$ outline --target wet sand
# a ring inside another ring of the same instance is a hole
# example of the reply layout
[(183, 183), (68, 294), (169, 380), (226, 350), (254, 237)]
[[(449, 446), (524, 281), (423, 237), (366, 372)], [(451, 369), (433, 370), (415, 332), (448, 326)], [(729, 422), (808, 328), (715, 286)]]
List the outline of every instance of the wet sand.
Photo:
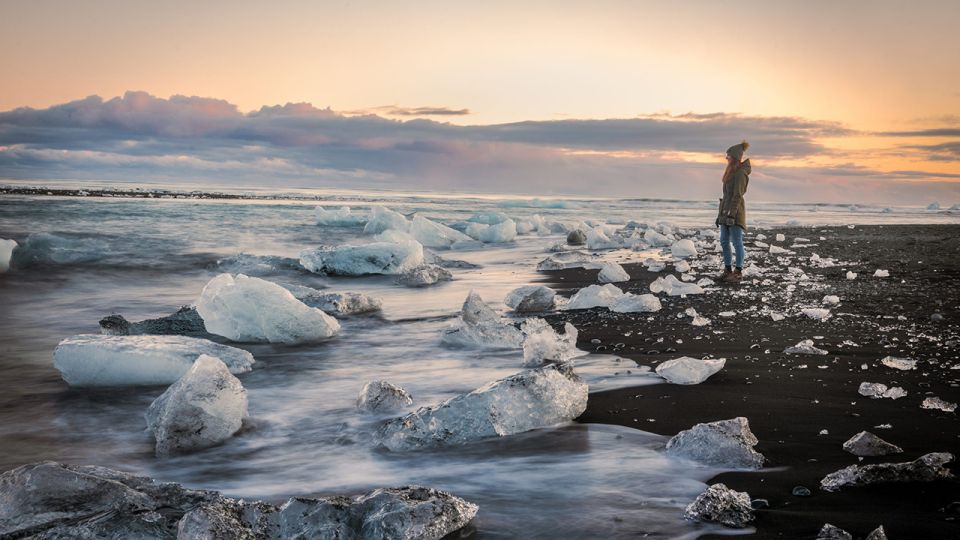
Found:
[[(960, 312), (960, 226), (897, 226), (785, 228), (750, 232), (747, 238), (748, 260), (767, 270), (766, 274), (687, 298), (660, 296), (664, 309), (654, 314), (616, 314), (603, 309), (563, 312), (548, 318), (555, 326), (570, 320), (580, 331), (578, 346), (585, 350), (616, 354), (648, 367), (681, 355), (727, 357), (726, 368), (702, 384), (690, 386), (664, 384), (593, 393), (581, 422), (619, 424), (669, 436), (698, 423), (745, 416), (760, 441), (756, 448), (769, 459), (765, 471), (724, 473), (710, 480), (770, 501), (769, 508), (757, 511), (755, 538), (813, 538), (824, 523), (831, 523), (861, 538), (882, 523), (890, 538), (960, 538), (960, 481), (869, 486), (829, 493), (818, 489), (824, 475), (859, 461), (841, 448), (844, 441), (864, 429), (904, 449), (902, 454), (864, 458), (862, 463), (905, 462), (929, 452), (944, 451), (960, 456), (960, 422), (958, 414), (920, 408), (924, 397), (936, 396), (950, 402), (960, 402)], [(543, 281), (567, 296), (596, 281), (597, 270), (572, 269), (545, 273)], [(626, 291), (647, 292), (649, 283), (673, 268), (654, 274), (639, 264), (624, 265), (632, 280), (618, 285)], [(858, 386), (865, 381), (901, 387), (909, 393), (900, 399), (873, 399), (858, 395)], [(841, 297), (829, 320), (815, 321), (797, 313), (800, 307), (818, 307), (826, 294)], [(783, 349), (809, 338), (828, 355), (786, 355)], [(916, 370), (900, 371), (882, 365), (879, 360), (887, 356), (919, 359)], [(772, 255), (753, 244), (757, 232), (768, 235), (765, 241), (794, 251), (794, 255)], [(696, 328), (689, 317), (677, 317), (690, 306), (713, 323)], [(812, 254), (839, 260), (835, 267), (818, 267), (809, 261)], [(792, 495), (794, 486), (808, 487), (812, 495), (804, 497)], [(775, 322), (762, 306), (787, 315)], [(890, 278), (871, 277), (877, 268), (889, 270)], [(801, 279), (787, 267), (801, 268), (809, 279)], [(786, 242), (771, 242), (777, 232), (786, 235)], [(791, 248), (797, 236), (810, 240)], [(859, 274), (855, 280), (846, 279), (848, 269)], [(734, 311), (732, 318), (718, 316), (721, 311)], [(949, 467), (959, 473), (956, 461)]]

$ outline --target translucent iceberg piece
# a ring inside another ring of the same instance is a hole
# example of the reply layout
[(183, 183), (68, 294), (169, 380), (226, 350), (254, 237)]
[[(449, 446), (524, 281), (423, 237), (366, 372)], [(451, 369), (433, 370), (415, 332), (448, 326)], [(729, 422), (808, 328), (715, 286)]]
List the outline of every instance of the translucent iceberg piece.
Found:
[(881, 363), (885, 366), (895, 369), (904, 371), (916, 369), (917, 361), (916, 359), (911, 359), (899, 358), (891, 356), (882, 358)]
[(827, 319), (831, 317), (831, 313), (829, 309), (823, 308), (806, 308), (801, 310), (803, 315), (811, 319), (822, 321)]
[(785, 348), (783, 353), (790, 354), (801, 354), (824, 355), (828, 354), (828, 351), (815, 347), (813, 340), (801, 340), (796, 345)]
[(470, 237), (484, 243), (501, 243), (513, 241), (517, 235), (516, 223), (511, 219), (508, 218), (501, 222), (493, 224), (471, 223), (466, 230), (466, 234)]
[(676, 278), (672, 273), (664, 277), (659, 277), (653, 282), (649, 286), (651, 293), (658, 293), (663, 292), (671, 296), (675, 296), (697, 294), (703, 294), (703, 288), (694, 283), (685, 283)]
[(518, 348), (522, 346), (523, 333), (509, 322), (502, 319), (495, 311), (485, 304), (480, 296), (472, 290), (463, 304), (460, 317), (448, 328), (443, 332), (442, 340), (448, 344), (464, 346), (475, 346), (493, 348)]
[(505, 297), (504, 302), (506, 305), (518, 312), (537, 312), (550, 310), (554, 308), (556, 295), (555, 291), (549, 287), (537, 285), (521, 286), (513, 290)]
[(329, 209), (319, 206), (315, 207), (315, 217), (317, 225), (335, 226), (358, 226), (366, 224), (369, 216), (352, 213), (350, 207), (345, 206), (335, 209)]
[(241, 383), (228, 369), (220, 359), (202, 354), (186, 373), (151, 404), (145, 416), (148, 429), (153, 433), (156, 440), (156, 454), (162, 456), (187, 452), (216, 445), (228, 439), (241, 428), (243, 419), (247, 416), (247, 394)]
[(671, 245), (671, 254), (676, 258), (681, 258), (696, 257), (698, 254), (696, 247), (692, 240), (688, 239), (681, 239)]
[(235, 278), (229, 274), (221, 274), (208, 282), (196, 303), (197, 311), (203, 319), (207, 331), (237, 342), (263, 342), (293, 344), (318, 342), (336, 335), (340, 329), (339, 322), (319, 309), (310, 307), (295, 298), (290, 291), (272, 282), (239, 274)]
[(645, 231), (643, 235), (644, 241), (652, 247), (662, 247), (669, 246), (674, 242), (670, 238), (662, 234), (651, 228)]
[(598, 250), (617, 249), (623, 247), (623, 239), (617, 236), (609, 237), (601, 227), (597, 227), (586, 232), (586, 239), (587, 247), (592, 250)]
[(371, 274), (382, 274), (393, 275), (400, 274), (423, 264), (424, 260), (423, 246), (412, 238), (394, 242), (375, 242), (367, 244), (315, 248), (302, 251), (300, 257), (301, 266), (312, 272), (323, 274), (355, 276)]
[(533, 318), (525, 320), (521, 327), (524, 337), (522, 345), (524, 354), (524, 367), (538, 367), (546, 361), (565, 362), (587, 353), (576, 348), (578, 332), (576, 328), (568, 322), (564, 324), (564, 334), (560, 335), (542, 318)]
[(435, 406), (422, 408), (410, 414), (387, 422), (378, 433), (378, 440), (391, 451), (403, 451), (463, 444), (491, 437), (501, 437), (572, 420), (582, 414), (587, 407), (588, 387), (567, 364), (551, 364), (535, 369), (528, 370), (488, 384), (467, 394), (460, 395)]
[(746, 528), (755, 518), (749, 493), (732, 490), (722, 483), (718, 483), (710, 486), (685, 508), (684, 518), (694, 521), (714, 522), (732, 528)]
[(54, 351), (54, 365), (61, 373), (64, 380), (71, 386), (165, 385), (174, 383), (188, 371), (198, 357), (205, 354), (219, 358), (226, 364), (231, 373), (238, 374), (250, 371), (254, 362), (252, 354), (243, 350), (207, 340), (175, 335), (162, 335), (113, 336), (94, 334), (72, 336), (62, 341)]
[(668, 441), (665, 449), (668, 454), (685, 458), (716, 467), (733, 468), (761, 469), (765, 458), (753, 449), (758, 440), (750, 430), (748, 420), (742, 416), (737, 418), (709, 423), (701, 423), (688, 430), (682, 431)]
[(631, 277), (622, 266), (614, 262), (606, 262), (602, 267), (598, 275), (598, 281), (601, 283), (617, 283), (630, 281)]
[(451, 281), (453, 277), (452, 273), (438, 265), (424, 264), (400, 274), (397, 279), (397, 283), (410, 287), (421, 287), (435, 284), (442, 281)]
[(588, 309), (596, 307), (607, 307), (614, 301), (624, 295), (623, 291), (614, 285), (610, 284), (604, 285), (591, 285), (584, 288), (577, 292), (570, 300), (566, 307), (569, 310)]
[(382, 310), (382, 299), (355, 292), (344, 292), (330, 293), (319, 291), (315, 289), (310, 289), (311, 293), (299, 294), (297, 290), (291, 290), (296, 298), (308, 306), (320, 309), (325, 312), (337, 316), (346, 316), (376, 312)]
[(424, 246), (434, 248), (449, 248), (460, 242), (465, 242), (469, 243), (473, 240), (468, 236), (443, 224), (437, 223), (419, 215), (415, 215), (410, 225), (409, 230), (410, 235)]
[(364, 227), (364, 234), (378, 234), (388, 230), (397, 230), (405, 232), (409, 230), (410, 223), (405, 216), (388, 208), (381, 206), (372, 206), (371, 213), (368, 221)]
[(0, 273), (8, 271), (10, 267), (10, 263), (12, 258), (13, 250), (19, 245), (15, 240), (7, 239), (0, 239)]
[(621, 296), (613, 300), (608, 306), (611, 311), (622, 313), (635, 313), (656, 312), (661, 310), (662, 306), (660, 300), (655, 296), (651, 294), (644, 294), (638, 295), (631, 293), (626, 293)]
[(598, 268), (602, 265), (597, 258), (587, 253), (580, 251), (570, 251), (552, 255), (538, 263), (537, 270), (542, 271), (561, 270), (571, 268)]
[(387, 412), (400, 410), (413, 404), (413, 397), (404, 389), (387, 381), (375, 380), (365, 384), (358, 397), (357, 408), (367, 412)]
[(656, 366), (656, 372), (668, 381), (675, 384), (688, 385), (699, 384), (722, 369), (725, 364), (725, 359), (698, 359), (687, 356), (666, 361)]
[(887, 442), (874, 434), (866, 431), (861, 431), (842, 444), (843, 449), (852, 454), (863, 457), (887, 455), (894, 453), (901, 453), (904, 451), (899, 447)]

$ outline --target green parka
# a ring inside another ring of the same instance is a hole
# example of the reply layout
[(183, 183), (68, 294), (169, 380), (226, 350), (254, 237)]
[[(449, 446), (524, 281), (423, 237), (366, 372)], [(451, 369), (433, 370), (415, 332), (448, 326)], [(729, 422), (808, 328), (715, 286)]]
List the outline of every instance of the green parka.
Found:
[(746, 159), (732, 174), (730, 178), (723, 186), (723, 196), (720, 203), (716, 224), (737, 225), (747, 231), (745, 203), (743, 196), (747, 190), (751, 168), (750, 160)]

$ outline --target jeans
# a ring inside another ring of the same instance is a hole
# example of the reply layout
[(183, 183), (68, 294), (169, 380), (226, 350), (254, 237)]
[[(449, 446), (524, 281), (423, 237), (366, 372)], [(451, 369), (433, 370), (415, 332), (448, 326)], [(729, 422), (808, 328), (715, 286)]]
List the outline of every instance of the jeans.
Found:
[(736, 268), (742, 268), (744, 259), (743, 230), (739, 225), (720, 225), (720, 241), (725, 268), (731, 266), (731, 250), (730, 243), (732, 242), (735, 249), (736, 257)]

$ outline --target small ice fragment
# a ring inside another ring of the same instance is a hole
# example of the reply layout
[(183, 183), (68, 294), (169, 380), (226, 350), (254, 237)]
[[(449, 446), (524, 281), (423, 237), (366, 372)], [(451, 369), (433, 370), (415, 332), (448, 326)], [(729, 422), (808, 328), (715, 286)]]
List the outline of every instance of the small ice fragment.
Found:
[(719, 316), (726, 318), (734, 317), (737, 314), (733, 311), (723, 311), (719, 313)]
[[(704, 277), (699, 280), (696, 284), (701, 287), (706, 287), (714, 285), (715, 283), (712, 279)], [(745, 269), (744, 272), (746, 271)]]
[(615, 262), (606, 262), (602, 267), (598, 275), (598, 281), (601, 283), (617, 283), (630, 281), (630, 276), (621, 265)]
[(783, 314), (775, 312), (771, 312), (770, 316), (773, 321), (780, 321), (784, 319), (785, 317)]
[(688, 316), (691, 317), (695, 317), (697, 316), (697, 312), (694, 307), (690, 307), (686, 309), (684, 313)]
[(409, 230), (410, 223), (405, 216), (388, 208), (381, 206), (372, 206), (371, 213), (363, 232), (366, 234), (378, 234), (391, 229), (405, 232)]
[(831, 317), (830, 310), (825, 308), (806, 308), (802, 309), (802, 313), (809, 318), (816, 320), (821, 321), (825, 320)]
[(878, 277), (882, 278), (885, 277), (889, 277), (889, 271), (887, 270), (881, 269), (877, 269), (873, 275), (873, 277)]
[(838, 305), (840, 301), (839, 297), (835, 295), (827, 295), (823, 297), (822, 302), (824, 305), (833, 306)]
[(9, 270), (13, 251), (18, 245), (17, 241), (10, 239), (0, 239), (0, 273), (3, 273)]
[(350, 207), (344, 206), (337, 209), (327, 209), (320, 206), (316, 206), (315, 211), (316, 225), (341, 226), (355, 226), (364, 225), (368, 220), (368, 216), (352, 213)]
[(444, 281), (451, 281), (453, 277), (452, 273), (444, 268), (434, 264), (424, 264), (403, 272), (398, 276), (396, 280), (398, 284), (410, 287), (422, 287), (432, 285)]
[(691, 323), (694, 326), (704, 326), (710, 324), (711, 320), (707, 318), (697, 315), (693, 319)]
[(682, 357), (663, 362), (656, 367), (656, 373), (671, 383), (685, 385), (692, 385), (701, 383), (724, 367), (726, 359), (699, 359), (688, 357)]
[(904, 371), (916, 369), (917, 360), (911, 359), (897, 358), (892, 356), (888, 356), (881, 360), (882, 364), (888, 367)]
[(584, 288), (577, 292), (570, 300), (566, 307), (569, 310), (588, 309), (596, 307), (608, 307), (615, 300), (624, 295), (622, 290), (612, 284), (607, 284), (603, 285), (591, 285)]
[(539, 285), (529, 285), (520, 287), (513, 290), (508, 294), (504, 300), (505, 304), (518, 312), (538, 312), (553, 309), (555, 302), (556, 294), (554, 290), (548, 287)]
[(667, 454), (682, 457), (710, 465), (726, 468), (761, 469), (766, 458), (752, 448), (759, 442), (751, 431), (746, 417), (738, 417), (733, 419), (698, 424), (687, 430), (682, 431), (668, 441), (665, 449)]
[(300, 264), (310, 272), (323, 274), (356, 276), (371, 274), (401, 274), (424, 263), (423, 245), (407, 235), (390, 230), (388, 235), (380, 237), (381, 241), (366, 244), (325, 247), (303, 250), (300, 255)]
[(824, 436), (825, 435), (829, 435), (829, 431), (827, 429), (823, 429), (819, 431), (818, 435)]
[(775, 236), (777, 242), (784, 242), (785, 240), (785, 235), (783, 234), (776, 234), (776, 238)]
[(460, 317), (449, 326), (443, 333), (442, 337), (443, 341), (449, 344), (464, 346), (476, 346), (492, 348), (518, 348), (522, 346), (523, 333), (510, 323), (502, 319), (494, 310), (489, 307), (475, 291), (470, 291), (462, 307)]
[(674, 264), (674, 270), (679, 273), (683, 274), (689, 272), (691, 268), (690, 264), (685, 260), (681, 260)]
[(769, 248), (769, 253), (772, 254), (787, 254), (792, 253), (792, 252), (786, 249), (774, 245), (770, 245)]
[(638, 295), (631, 293), (626, 293), (621, 296), (613, 300), (608, 306), (611, 311), (621, 313), (632, 313), (655, 312), (660, 311), (662, 307), (660, 300), (655, 296), (651, 294), (644, 294)]
[(862, 382), (858, 389), (858, 393), (863, 396), (873, 398), (880, 398), (887, 391), (888, 387), (881, 383)]
[(954, 412), (957, 407), (957, 403), (947, 402), (938, 397), (926, 397), (921, 404), (921, 408), (928, 409), (935, 409), (947, 412)]
[(828, 354), (828, 351), (815, 347), (813, 340), (808, 340), (801, 341), (795, 345), (784, 349), (784, 353), (789, 354), (803, 354), (824, 355)]
[(853, 280), (857, 278), (858, 274), (851, 271), (847, 271), (846, 274), (846, 279), (851, 280)]
[(697, 256), (697, 250), (693, 242), (688, 239), (681, 239), (671, 245), (671, 254), (676, 258), (684, 258)]
[(704, 291), (700, 286), (692, 283), (685, 283), (677, 279), (672, 273), (664, 277), (660, 277), (650, 284), (649, 288), (652, 293), (658, 293), (663, 292), (671, 296), (675, 296), (695, 294), (702, 294)]
[(560, 335), (542, 318), (530, 318), (523, 322), (521, 329), (524, 335), (523, 342), (524, 367), (538, 367), (546, 361), (561, 362), (566, 362), (578, 356), (582, 356), (587, 353), (576, 348), (578, 332), (576, 328), (568, 322), (564, 325), (564, 334)]
[(413, 405), (413, 397), (404, 389), (387, 381), (376, 380), (366, 383), (359, 393), (357, 401), (357, 408), (362, 411), (371, 412), (382, 412), (395, 411)]

